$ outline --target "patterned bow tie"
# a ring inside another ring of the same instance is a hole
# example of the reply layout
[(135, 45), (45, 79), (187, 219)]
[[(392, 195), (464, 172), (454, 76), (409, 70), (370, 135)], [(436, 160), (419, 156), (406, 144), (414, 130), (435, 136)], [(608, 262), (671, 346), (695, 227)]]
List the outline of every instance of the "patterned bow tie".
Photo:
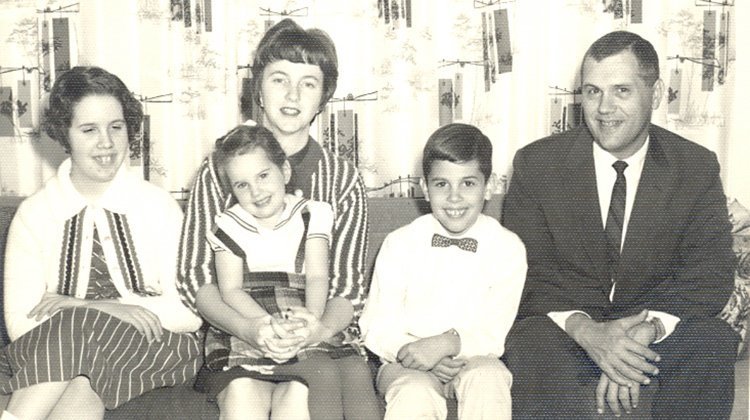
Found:
[(443, 236), (439, 234), (434, 234), (432, 238), (432, 247), (448, 247), (452, 245), (457, 247), (463, 250), (471, 252), (476, 252), (478, 244), (478, 240), (471, 238), (464, 238), (458, 239), (450, 238)]

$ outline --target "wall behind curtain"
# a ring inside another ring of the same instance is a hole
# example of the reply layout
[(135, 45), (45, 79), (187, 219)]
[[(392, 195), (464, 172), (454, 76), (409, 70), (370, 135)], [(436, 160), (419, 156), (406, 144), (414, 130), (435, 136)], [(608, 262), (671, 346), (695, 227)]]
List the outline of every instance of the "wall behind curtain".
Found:
[[(4, 0), (0, 6), (0, 69), (38, 67), (44, 56), (40, 52), (44, 19), (69, 18), (71, 64), (99, 65), (116, 74), (141, 98), (151, 119), (150, 181), (173, 191), (189, 188), (195, 171), (215, 140), (240, 121), (239, 98), (255, 46), (264, 32), (267, 21), (278, 22), (288, 12), (304, 27), (320, 27), (330, 34), (338, 48), (340, 77), (336, 98), (378, 98), (370, 101), (340, 100), (330, 104), (327, 113), (316, 119), (312, 132), (319, 141), (327, 143), (328, 115), (347, 109), (357, 114), (359, 168), (373, 195), (400, 194), (399, 185), (377, 189), (395, 178), (420, 175), (419, 157), (425, 140), (439, 125), (439, 79), (462, 78), (461, 116), (453, 120), (477, 125), (491, 138), (496, 149), (493, 158), (497, 175), (509, 175), (515, 150), (554, 131), (551, 100), (557, 97), (565, 104), (577, 101), (578, 96), (564, 93), (576, 89), (581, 56), (592, 41), (613, 29), (625, 29), (641, 34), (653, 43), (660, 55), (663, 79), (669, 86), (671, 70), (682, 71), (679, 112), (669, 113), (666, 97), (654, 115), (654, 121), (717, 152), (727, 193), (750, 205), (747, 162), (750, 157), (750, 143), (745, 138), (749, 126), (741, 93), (750, 91), (749, 45), (738, 44), (750, 30), (741, 23), (750, 21), (750, 5), (742, 1), (731, 7), (710, 7), (719, 14), (730, 12), (728, 57), (723, 84), (714, 79), (713, 91), (701, 91), (703, 65), (667, 57), (702, 57), (703, 12), (710, 8), (696, 6), (696, 0), (643, 1), (643, 23), (633, 23), (627, 13), (619, 19), (609, 7), (620, 3), (628, 7), (631, 0), (521, 0), (500, 2), (489, 0), (411, 0), (411, 28), (404, 14), (405, 0), (389, 0), (389, 23), (385, 21), (379, 0), (304, 0), (288, 1), (250, 0), (211, 0), (211, 32), (205, 27), (206, 0), (181, 0), (177, 3), (189, 4), (190, 18), (176, 21), (170, 0), (80, 0), (75, 7), (64, 8), (73, 3), (32, 0)], [(0, 86), (15, 88), (20, 79), (32, 83), (32, 127), (21, 128), (14, 105), (14, 135), (0, 137), (0, 193), (8, 195), (28, 195), (39, 187), (65, 155), (46, 136), (36, 134), (45, 93), (37, 71), (19, 70), (0, 75)], [(500, 9), (507, 10), (513, 59), (511, 72), (498, 74), (485, 92), (483, 58), (482, 15)], [(261, 7), (276, 12), (264, 17)]]

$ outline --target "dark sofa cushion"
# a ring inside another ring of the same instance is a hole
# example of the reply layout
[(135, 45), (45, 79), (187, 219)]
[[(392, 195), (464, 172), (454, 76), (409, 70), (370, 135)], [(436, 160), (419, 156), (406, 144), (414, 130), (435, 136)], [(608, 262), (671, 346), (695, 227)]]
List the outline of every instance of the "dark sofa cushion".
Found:
[(106, 411), (104, 420), (123, 420), (140, 419), (144, 420), (183, 419), (219, 419), (219, 412), (217, 404), (206, 401), (206, 395), (193, 390), (192, 383), (169, 388), (162, 388), (156, 389), (126, 403), (114, 410)]

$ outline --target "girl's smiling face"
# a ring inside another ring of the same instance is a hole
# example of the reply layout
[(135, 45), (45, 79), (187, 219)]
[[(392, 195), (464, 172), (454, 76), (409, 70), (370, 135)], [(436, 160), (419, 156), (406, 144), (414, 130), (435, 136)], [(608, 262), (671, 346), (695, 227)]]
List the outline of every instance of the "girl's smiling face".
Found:
[(264, 150), (259, 146), (245, 153), (231, 157), (226, 164), (226, 173), (233, 192), (241, 207), (256, 218), (261, 225), (271, 228), (278, 222), (285, 205), (284, 198), (286, 193), (285, 187), (291, 177), (291, 170), (288, 160), (280, 167), (271, 161)]
[(70, 177), (72, 182), (83, 195), (100, 193), (108, 186), (115, 176), (129, 150), (127, 126), (123, 114), (122, 105), (115, 97), (108, 95), (88, 95), (81, 99), (73, 108), (71, 123), (68, 133), (72, 165)]

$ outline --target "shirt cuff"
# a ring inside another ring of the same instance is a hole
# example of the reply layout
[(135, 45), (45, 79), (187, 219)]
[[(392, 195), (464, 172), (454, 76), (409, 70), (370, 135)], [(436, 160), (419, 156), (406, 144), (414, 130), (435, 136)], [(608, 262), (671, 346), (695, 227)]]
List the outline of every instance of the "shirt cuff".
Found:
[(674, 332), (678, 323), (680, 322), (680, 318), (665, 312), (657, 311), (649, 311), (646, 320), (650, 321), (654, 318), (658, 318), (664, 326), (665, 330), (664, 336), (654, 342), (654, 343), (658, 343), (662, 341)]
[(571, 311), (549, 312), (547, 315), (553, 322), (559, 326), (562, 330), (567, 332), (565, 327), (567, 319), (572, 315), (578, 313), (582, 314), (589, 318), (592, 318), (588, 314), (582, 311), (576, 310)]
[(402, 346), (417, 340), (417, 338), (409, 334), (397, 334), (386, 337), (374, 337), (371, 335), (366, 334), (364, 338), (364, 345), (368, 348), (382, 360), (380, 361), (391, 363), (398, 363), (397, 355)]

